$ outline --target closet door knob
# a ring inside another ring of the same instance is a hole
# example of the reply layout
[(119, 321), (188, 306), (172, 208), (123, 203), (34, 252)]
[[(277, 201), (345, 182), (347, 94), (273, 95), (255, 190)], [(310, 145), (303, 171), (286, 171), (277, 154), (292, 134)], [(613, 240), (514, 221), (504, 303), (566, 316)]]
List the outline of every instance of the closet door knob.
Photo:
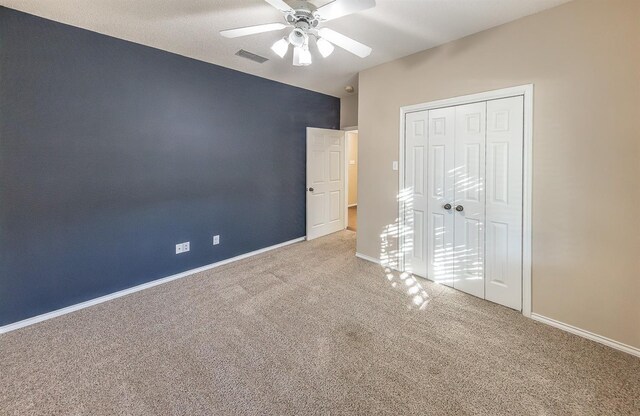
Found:
[(311, 192), (315, 191), (314, 190), (314, 189), (315, 188), (311, 187), (307, 189)]
[(449, 203), (447, 203), (443, 205), (443, 208), (446, 210), (450, 210), (452, 207), (453, 206)]
[(455, 209), (457, 210), (455, 211), (462, 212), (464, 209), (465, 208), (461, 205), (457, 205)]

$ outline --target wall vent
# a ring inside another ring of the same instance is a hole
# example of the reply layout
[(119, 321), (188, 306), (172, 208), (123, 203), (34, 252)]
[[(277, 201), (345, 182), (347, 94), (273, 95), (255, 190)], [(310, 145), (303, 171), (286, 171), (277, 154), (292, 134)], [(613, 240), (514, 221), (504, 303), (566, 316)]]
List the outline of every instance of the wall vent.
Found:
[(235, 55), (242, 57), (261, 64), (268, 60), (268, 58), (263, 57), (259, 55), (249, 52), (243, 49), (238, 50)]

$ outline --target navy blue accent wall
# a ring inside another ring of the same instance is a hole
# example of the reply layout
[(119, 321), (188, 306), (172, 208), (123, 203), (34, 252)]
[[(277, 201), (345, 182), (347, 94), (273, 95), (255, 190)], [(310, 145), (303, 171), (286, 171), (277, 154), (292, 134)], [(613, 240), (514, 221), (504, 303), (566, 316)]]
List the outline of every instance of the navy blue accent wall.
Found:
[[(21, 13), (0, 7), (0, 326), (210, 263), (300, 237), (305, 235), (305, 127), (339, 128), (339, 99)], [(190, 253), (175, 255), (175, 243), (191, 241)], [(221, 234), (221, 245), (212, 246), (212, 235)]]

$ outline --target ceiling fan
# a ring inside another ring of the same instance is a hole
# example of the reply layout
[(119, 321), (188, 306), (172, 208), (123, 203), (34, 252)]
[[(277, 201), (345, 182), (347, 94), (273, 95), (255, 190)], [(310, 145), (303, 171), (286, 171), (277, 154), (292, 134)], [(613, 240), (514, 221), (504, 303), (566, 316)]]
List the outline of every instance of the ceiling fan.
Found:
[(334, 0), (318, 8), (308, 1), (296, 0), (287, 3), (283, 0), (264, 0), (283, 13), (286, 23), (271, 23), (219, 31), (221, 35), (228, 38), (233, 38), (273, 31), (278, 31), (287, 28), (293, 28), (288, 35), (275, 42), (271, 49), (283, 59), (289, 49), (289, 45), (293, 46), (293, 66), (306, 66), (312, 64), (312, 58), (309, 49), (310, 40), (314, 40), (321, 55), (326, 58), (334, 51), (334, 45), (342, 48), (362, 58), (366, 57), (372, 52), (371, 48), (329, 28), (317, 28), (321, 23), (371, 8), (376, 6), (375, 0)]

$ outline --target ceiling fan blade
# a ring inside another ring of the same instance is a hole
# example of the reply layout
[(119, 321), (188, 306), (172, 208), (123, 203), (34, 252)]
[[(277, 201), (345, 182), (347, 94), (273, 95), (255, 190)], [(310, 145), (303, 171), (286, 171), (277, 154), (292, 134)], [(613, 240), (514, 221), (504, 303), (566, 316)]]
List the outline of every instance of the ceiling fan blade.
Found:
[(376, 6), (375, 0), (335, 0), (317, 9), (316, 12), (322, 21), (327, 21), (365, 10)]
[(273, 31), (282, 30), (288, 26), (282, 23), (269, 23), (265, 24), (245, 27), (240, 28), (230, 29), (220, 31), (221, 35), (228, 38), (233, 38)]
[(264, 0), (268, 3), (275, 8), (279, 10), (284, 13), (292, 13), (295, 11), (287, 3), (282, 0)]
[(367, 57), (372, 52), (371, 48), (346, 36), (339, 33), (331, 29), (327, 28), (321, 28), (318, 32), (321, 37), (337, 46), (338, 46), (362, 58)]

